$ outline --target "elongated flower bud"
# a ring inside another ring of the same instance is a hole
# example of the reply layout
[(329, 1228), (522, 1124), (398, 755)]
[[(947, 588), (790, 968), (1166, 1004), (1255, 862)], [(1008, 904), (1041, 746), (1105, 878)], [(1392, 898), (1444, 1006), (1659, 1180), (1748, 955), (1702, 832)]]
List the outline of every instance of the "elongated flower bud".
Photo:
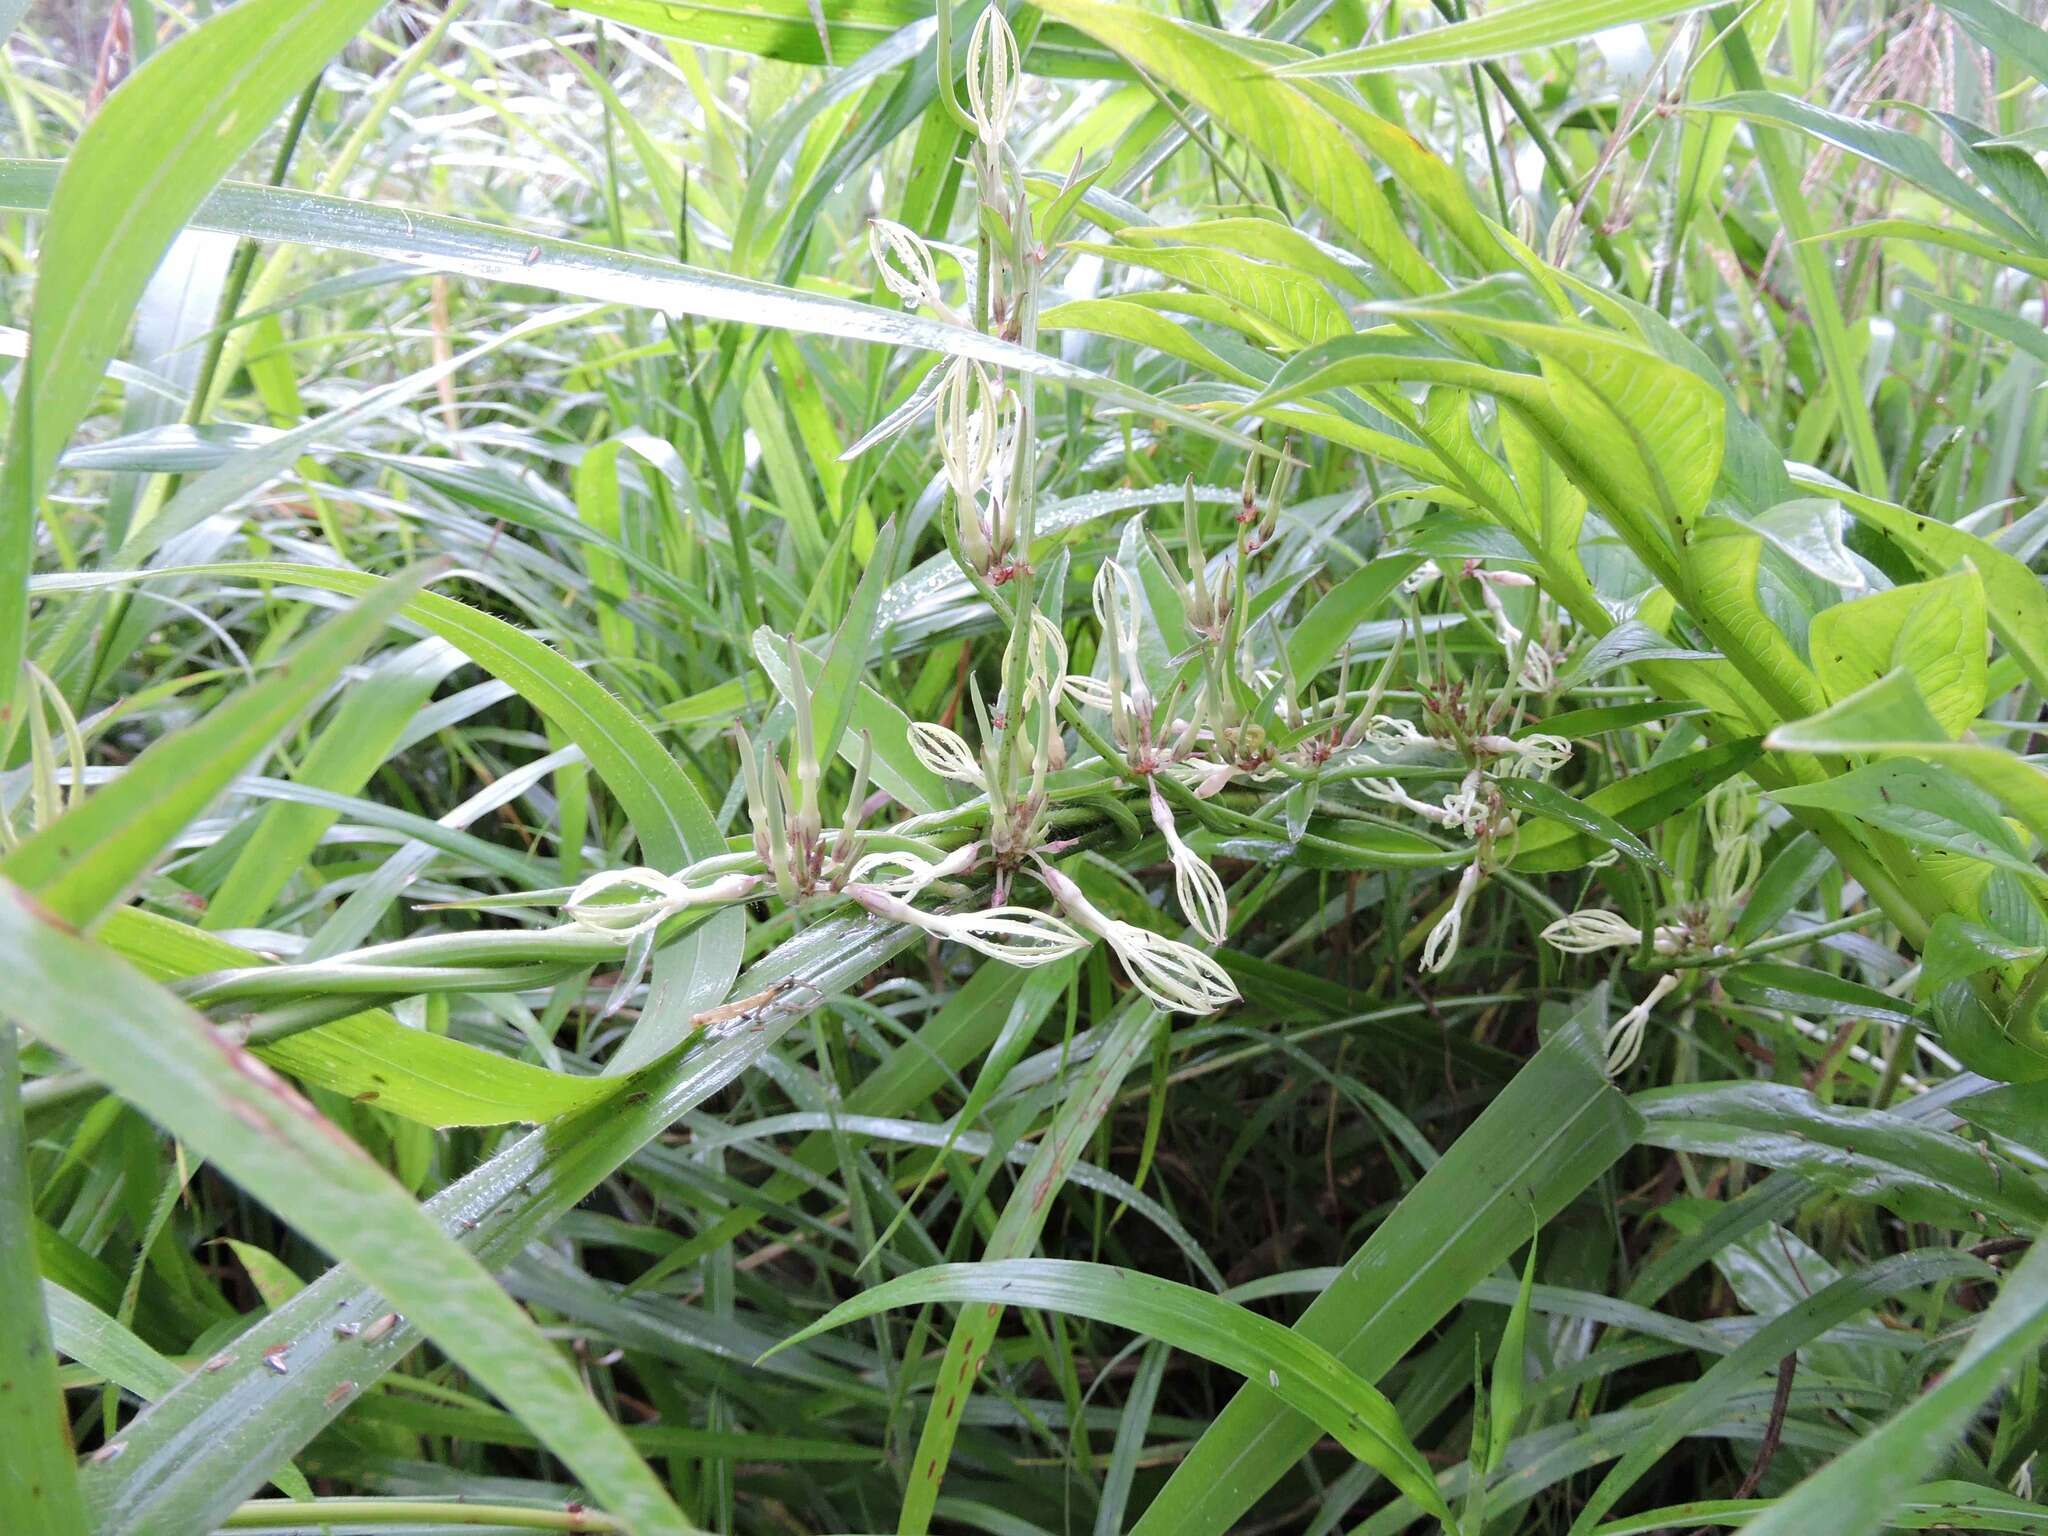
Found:
[(950, 487), (964, 511), (978, 510), (978, 497), (994, 463), (1000, 429), (995, 389), (981, 364), (959, 357), (947, 369), (936, 396), (935, 415), (940, 454)]
[(1175, 876), (1177, 900), (1190, 925), (1210, 943), (1224, 943), (1228, 922), (1227, 897), (1218, 874), (1179, 836), (1173, 813), (1155, 779), (1151, 789), (1150, 806), (1152, 817), (1167, 844)]

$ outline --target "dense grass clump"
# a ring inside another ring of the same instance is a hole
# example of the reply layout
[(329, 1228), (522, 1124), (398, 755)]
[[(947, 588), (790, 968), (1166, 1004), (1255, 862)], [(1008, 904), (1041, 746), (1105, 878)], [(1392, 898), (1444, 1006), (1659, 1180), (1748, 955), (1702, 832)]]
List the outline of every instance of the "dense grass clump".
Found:
[(177, 1536), (252, 1531), (1511, 1536), (2042, 1530), (2048, 1214), (2048, 590), (2048, 37), (2038, 0), (1493, 0), (1043, 0), (967, 9), (925, 0), (119, 0), (28, 8), (0, 52), (8, 438), (0, 484), (0, 1533)]

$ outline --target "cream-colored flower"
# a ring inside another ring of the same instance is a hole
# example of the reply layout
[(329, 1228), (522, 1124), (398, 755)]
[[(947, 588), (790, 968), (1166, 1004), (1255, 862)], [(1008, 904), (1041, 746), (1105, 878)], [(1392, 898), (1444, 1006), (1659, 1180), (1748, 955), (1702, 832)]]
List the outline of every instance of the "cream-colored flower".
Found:
[(935, 722), (911, 722), (908, 740), (914, 755), (923, 766), (941, 777), (986, 788), (982, 769), (965, 740), (957, 733)]
[(1432, 929), (1425, 942), (1421, 966), (1425, 972), (1440, 973), (1450, 965), (1458, 949), (1465, 912), (1476, 890), (1480, 876), (1480, 861), (1475, 857), (1460, 877), (1450, 908)]
[[(1642, 943), (1642, 931), (1619, 915), (1602, 909), (1581, 909), (1551, 923), (1542, 930), (1540, 936), (1558, 950), (1573, 954), (1590, 954), (1613, 948), (1631, 948)], [(1658, 927), (1653, 933), (1653, 947), (1658, 954), (1674, 954), (1684, 947), (1684, 931), (1678, 928)]]
[[(754, 874), (729, 874), (695, 887), (674, 876), (643, 866), (599, 872), (583, 880), (571, 893), (562, 909), (572, 928), (628, 940), (650, 931), (674, 914), (693, 906), (723, 904), (748, 899), (765, 878)], [(599, 899), (614, 891), (635, 891), (643, 893), (640, 900), (608, 901)]]
[(1200, 1015), (1212, 1013), (1241, 997), (1234, 983), (1215, 961), (1192, 946), (1111, 917), (1096, 909), (1072, 880), (1042, 861), (1038, 861), (1039, 876), (1060, 904), (1080, 927), (1101, 937), (1119, 957), (1135, 986), (1161, 1009)]
[(909, 305), (930, 307), (952, 319), (952, 312), (944, 301), (930, 244), (903, 224), (879, 216), (869, 219), (868, 236), (870, 250), (884, 285)]
[(1003, 906), (963, 914), (936, 914), (918, 910), (896, 894), (871, 885), (850, 885), (846, 894), (876, 916), (911, 925), (942, 939), (957, 942), (991, 958), (1025, 969), (1048, 963), (1088, 947), (1088, 940), (1057, 916), (1030, 908)]
[(1675, 988), (1679, 979), (1675, 973), (1667, 972), (1658, 978), (1643, 1002), (1630, 1009), (1610, 1027), (1606, 1035), (1608, 1076), (1617, 1076), (1634, 1063), (1640, 1052), (1648, 1019), (1656, 1004)]
[(1179, 836), (1174, 816), (1155, 780), (1151, 788), (1150, 805), (1152, 817), (1167, 845), (1175, 877), (1177, 900), (1190, 925), (1209, 942), (1219, 944), (1226, 939), (1228, 920), (1227, 897), (1218, 874)]
[(991, 3), (984, 11), (970, 36), (966, 80), (970, 114), (981, 142), (991, 148), (999, 147), (1007, 138), (1009, 123), (1019, 90), (1021, 71), (1017, 41), (999, 6)]

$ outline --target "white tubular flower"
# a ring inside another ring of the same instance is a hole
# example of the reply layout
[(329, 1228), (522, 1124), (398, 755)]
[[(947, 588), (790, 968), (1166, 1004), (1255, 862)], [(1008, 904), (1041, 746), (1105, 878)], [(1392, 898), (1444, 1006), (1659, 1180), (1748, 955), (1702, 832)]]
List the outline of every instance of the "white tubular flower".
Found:
[(1540, 937), (1562, 952), (1579, 955), (1590, 954), (1612, 948), (1634, 947), (1641, 942), (1641, 931), (1618, 914), (1600, 909), (1581, 909), (1553, 922), (1541, 930)]
[(1475, 858), (1466, 868), (1454, 893), (1451, 907), (1432, 929), (1425, 942), (1421, 967), (1425, 972), (1440, 973), (1450, 965), (1458, 949), (1465, 912), (1476, 890), (1480, 875), (1480, 861)]
[(1548, 734), (1538, 733), (1519, 738), (1490, 735), (1477, 738), (1474, 745), (1487, 753), (1512, 759), (1508, 771), (1511, 777), (1545, 779), (1569, 762), (1573, 754), (1572, 744), (1564, 738)]
[(1220, 945), (1227, 935), (1228, 901), (1219, 875), (1179, 836), (1174, 816), (1155, 780), (1150, 791), (1151, 816), (1167, 844), (1175, 877), (1177, 901), (1191, 926), (1207, 941)]
[(1556, 684), (1555, 660), (1545, 646), (1532, 639), (1524, 654), (1519, 680), (1521, 687), (1528, 692), (1546, 695), (1554, 691)]
[(1476, 836), (1487, 820), (1487, 805), (1481, 793), (1483, 778), (1481, 771), (1475, 768), (1467, 773), (1457, 790), (1446, 796), (1443, 802), (1444, 824), (1455, 827), (1467, 836)]
[(1190, 945), (1109, 917), (1091, 904), (1074, 881), (1038, 860), (1039, 878), (1079, 926), (1100, 936), (1118, 956), (1135, 986), (1153, 1003), (1164, 1010), (1200, 1015), (1211, 1013), (1241, 998), (1232, 980), (1215, 961)]
[(982, 770), (964, 739), (954, 731), (935, 722), (911, 722), (908, 740), (914, 755), (923, 766), (942, 777), (982, 788), (986, 787)]
[(951, 317), (940, 287), (931, 248), (921, 236), (896, 221), (878, 217), (868, 220), (868, 243), (884, 285), (908, 304), (928, 306)]
[(1412, 748), (1439, 745), (1435, 739), (1423, 733), (1414, 723), (1404, 719), (1383, 715), (1376, 715), (1362, 736), (1364, 743), (1378, 753), (1397, 753)]
[(1108, 712), (1117, 701), (1105, 679), (1069, 674), (1063, 678), (1065, 693), (1083, 707)]
[[(866, 855), (856, 862), (848, 876), (849, 883), (868, 885), (909, 899), (934, 881), (960, 875), (972, 870), (980, 857), (983, 845), (975, 841), (935, 862), (911, 852), (887, 850)], [(885, 878), (876, 878), (890, 869), (903, 871)]]
[(1610, 1077), (1617, 1076), (1633, 1064), (1639, 1055), (1648, 1018), (1655, 1005), (1677, 986), (1679, 978), (1675, 973), (1667, 972), (1657, 979), (1644, 1001), (1629, 1010), (1609, 1028), (1606, 1035), (1607, 1071)]
[(982, 365), (961, 357), (951, 364), (937, 392), (935, 407), (939, 447), (945, 474), (964, 515), (978, 506), (977, 499), (993, 465), (1000, 431), (995, 389)]
[(966, 83), (970, 113), (982, 144), (994, 149), (1006, 141), (1010, 117), (1017, 98), (1021, 73), (1016, 38), (998, 6), (992, 3), (984, 10), (971, 35), (968, 49)]
[(1357, 781), (1360, 790), (1373, 798), (1416, 814), (1439, 826), (1450, 827), (1460, 824), (1457, 815), (1445, 807), (1424, 802), (1410, 795), (1395, 779), (1376, 777), (1365, 777)]
[[(562, 907), (570, 928), (630, 940), (655, 928), (672, 915), (693, 906), (729, 903), (749, 898), (762, 882), (763, 876), (748, 874), (725, 875), (702, 886), (690, 886), (676, 877), (651, 868), (637, 867), (600, 872), (580, 882)], [(630, 890), (644, 893), (645, 900), (600, 901), (607, 892)]]
[(1069, 648), (1061, 628), (1042, 612), (1034, 611), (1032, 615), (1032, 634), (1030, 656), (1030, 684), (1049, 705), (1055, 705), (1067, 681)]
[(873, 885), (849, 885), (846, 894), (874, 915), (913, 926), (937, 937), (962, 944), (990, 958), (1023, 968), (1046, 964), (1088, 947), (1088, 940), (1057, 916), (1026, 907), (1002, 906), (965, 914), (936, 914), (920, 911), (898, 896)]

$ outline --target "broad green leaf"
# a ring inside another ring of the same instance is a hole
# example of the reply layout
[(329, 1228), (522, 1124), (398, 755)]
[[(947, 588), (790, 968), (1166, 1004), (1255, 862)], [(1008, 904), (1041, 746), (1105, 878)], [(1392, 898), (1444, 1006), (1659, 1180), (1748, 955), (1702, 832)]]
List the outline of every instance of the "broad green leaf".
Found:
[(1927, 996), (1952, 981), (1966, 978), (1994, 968), (2035, 963), (2048, 953), (2048, 946), (2018, 944), (1997, 932), (1952, 913), (1943, 913), (1934, 921), (1921, 954), (1920, 996)]
[(1395, 554), (1378, 558), (1352, 572), (1316, 600), (1290, 632), (1286, 641), (1290, 669), (1299, 681), (1315, 677), (1338, 656), (1359, 626), (1376, 615), (1404, 578), (1421, 563), (1419, 555)]
[(1987, 630), (1984, 589), (1974, 570), (1966, 568), (1954, 574), (1915, 585), (1894, 588), (1821, 610), (1809, 628), (1809, 645), (1814, 669), (1831, 703), (1837, 703), (1898, 669), (1906, 672), (1947, 737), (1956, 737), (1976, 719), (1985, 702)]
[(1469, 64), (1570, 42), (1613, 28), (1662, 19), (1703, 8), (1712, 0), (1524, 0), (1518, 4), (1491, 9), (1486, 14), (1414, 32), (1408, 35), (1288, 65), (1281, 72), (1287, 76), (1354, 75), (1427, 66)]
[(1184, 24), (1140, 9), (1092, 0), (1048, 0), (1038, 8), (1104, 43), (1162, 85), (1185, 96), (1314, 200), (1402, 292), (1426, 292), (1442, 284), (1409, 238), (1371, 174), (1362, 174), (1358, 155), (1337, 123), (1294, 85), (1271, 76), (1228, 34)]
[(1072, 242), (1068, 250), (1154, 271), (1198, 290), (1244, 307), (1297, 347), (1316, 344), (1350, 332), (1344, 313), (1319, 279), (1269, 261), (1255, 260), (1234, 250), (1203, 245), (1173, 245), (1148, 241), (1141, 243)]
[(1391, 1403), (1329, 1351), (1301, 1333), (1212, 1294), (1178, 1283), (1110, 1266), (1062, 1260), (1015, 1259), (936, 1266), (899, 1277), (866, 1290), (791, 1337), (790, 1344), (893, 1307), (933, 1301), (1044, 1308), (1126, 1327), (1216, 1362), (1253, 1381), (1262, 1381), (1281, 1402), (1305, 1415), (1424, 1508), (1448, 1524), (1453, 1520), (1427, 1463), (1409, 1439)]
[(1127, 224), (1116, 233), (1120, 244), (1196, 246), (1222, 248), (1262, 262), (1275, 263), (1322, 282), (1334, 290), (1368, 298), (1373, 294), (1358, 271), (1299, 229), (1271, 218), (1237, 217), (1174, 225)]
[(545, 1339), (476, 1260), (453, 1242), (376, 1163), (245, 1051), (226, 1042), (208, 1022), (98, 947), (51, 924), (17, 886), (0, 891), (0, 948), (11, 977), (9, 1009), (37, 1036), (85, 1066), (318, 1243), (340, 1257), (433, 1336), (449, 1355), (523, 1417), (606, 1504), (647, 1532), (689, 1532), (659, 1483), (591, 1398), (565, 1355)]
[[(1408, 1193), (1304, 1313), (1295, 1330), (1325, 1348), (1366, 1381), (1376, 1381), (1402, 1359), (1473, 1287), (1526, 1242), (1532, 1218), (1540, 1224), (1568, 1205), (1633, 1143), (1638, 1125), (1625, 1100), (1609, 1084), (1596, 1053), (1605, 995), (1559, 1030)], [(1214, 1536), (1237, 1527), (1245, 1512), (1317, 1440), (1319, 1428), (1276, 1398), (1267, 1383), (1253, 1378), (1207, 1428), (1133, 1529), (1133, 1536)]]
[[(1558, 325), (1503, 318), (1450, 296), (1372, 307), (1404, 322), (1435, 324), (1507, 342), (1536, 355), (1541, 369), (1542, 406), (1524, 417), (1539, 441), (1618, 529), (1628, 532), (1646, 561), (1654, 549), (1677, 548), (1701, 515), (1720, 470), (1725, 443), (1726, 401), (1712, 383), (1626, 336), (1582, 325)], [(1525, 384), (1510, 397), (1534, 403)], [(1501, 279), (1479, 286), (1489, 292)]]
[(1966, 564), (1974, 568), (1984, 587), (1986, 619), (2006, 649), (2022, 663), (2036, 688), (2048, 691), (2048, 592), (2024, 562), (1994, 544), (1967, 531), (1912, 512), (1893, 504), (1794, 470), (1795, 481), (1823, 486), (1860, 520), (1880, 528), (1929, 576), (1943, 576)]
[(1119, 299), (1078, 299), (1049, 308), (1038, 317), (1042, 332), (1082, 331), (1146, 347), (1189, 364), (1202, 371), (1248, 387), (1256, 386), (1255, 378), (1210, 349), (1183, 326), (1150, 305)]
[(1995, 0), (1941, 0), (1942, 7), (1954, 15), (1977, 42), (1996, 57), (2012, 60), (2041, 83), (2048, 84), (2048, 39), (2039, 27)]
[[(383, 1009), (371, 1008), (338, 1021), (250, 1048), (266, 1063), (295, 1078), (422, 1124), (438, 1127), (550, 1121), (616, 1091), (616, 1078), (573, 1078), (434, 1033), (408, 1028)], [(264, 958), (213, 934), (130, 906), (111, 912), (97, 937), (151, 979), (168, 982), (213, 972), (262, 967)], [(589, 964), (616, 952), (616, 946), (592, 945)]]
[(386, 582), (371, 578), (362, 601), (299, 642), (269, 677), (235, 693), (204, 718), (153, 743), (111, 783), (104, 786), (0, 861), (0, 876), (22, 888), (53, 916), (77, 926), (91, 925), (142, 878), (175, 836), (330, 686), (352, 659), (375, 640), (409, 600), (428, 572), (421, 568), (407, 577)]
[(1767, 545), (1761, 535), (1730, 517), (1709, 518), (1688, 553), (1687, 565), (1692, 587), (1686, 607), (1743, 678), (1782, 714), (1797, 715), (1823, 708), (1827, 700), (1819, 681), (1765, 604), (1759, 584)]
[(1771, 790), (1772, 797), (1784, 805), (1813, 808), (1850, 816), (1887, 830), (1911, 844), (1990, 863), (2033, 879), (2038, 873), (1995, 807), (1942, 761), (1914, 761), (1904, 758), (1890, 758), (1823, 781)]
[(1901, 668), (1820, 713), (1775, 728), (1765, 742), (1773, 750), (1819, 753), (1870, 753), (1939, 763), (1993, 796), (2040, 841), (2048, 846), (2048, 774), (2010, 752), (1969, 742), (1950, 742), (1920, 696), (1911, 677)]
[(26, 591), (37, 499), (95, 396), (143, 291), (168, 246), (210, 192), (309, 80), (379, 10), (379, 0), (244, 0), (153, 52), (90, 118), (57, 178), (36, 266), (38, 277), (30, 315), (31, 344), (10, 437), (10, 474), (0, 496), (0, 681), (0, 695), (12, 691), (26, 636)]

